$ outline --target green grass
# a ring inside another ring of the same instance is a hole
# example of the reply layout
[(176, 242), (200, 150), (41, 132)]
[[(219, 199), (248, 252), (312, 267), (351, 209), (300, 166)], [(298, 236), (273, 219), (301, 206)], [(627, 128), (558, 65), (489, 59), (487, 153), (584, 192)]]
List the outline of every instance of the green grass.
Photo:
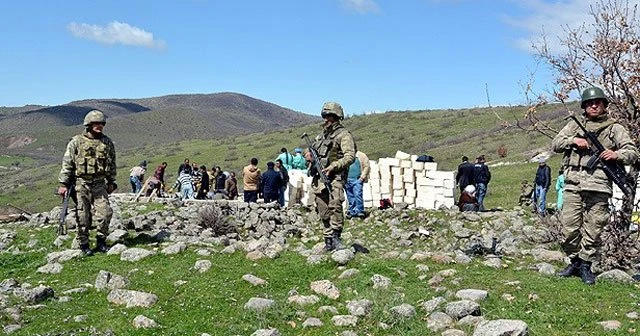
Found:
[[(541, 275), (528, 267), (537, 262), (526, 259), (503, 258), (507, 268), (500, 270), (493, 270), (481, 264), (481, 258), (467, 265), (443, 265), (427, 262), (382, 259), (375, 251), (368, 255), (359, 254), (347, 267), (361, 270), (357, 276), (343, 280), (336, 279), (344, 270), (329, 262), (314, 266), (306, 265), (304, 257), (288, 251), (275, 260), (248, 261), (241, 252), (230, 255), (213, 254), (209, 258), (196, 255), (194, 246), (181, 254), (173, 256), (154, 255), (135, 263), (120, 262), (118, 256), (99, 255), (66, 262), (61, 274), (53, 275), (34, 273), (35, 269), (45, 263), (45, 257), (55, 236), (51, 227), (46, 229), (20, 228), (14, 244), (22, 248), (30, 239), (37, 239), (43, 251), (13, 255), (5, 253), (0, 254), (0, 279), (13, 278), (36, 285), (41, 283), (53, 287), (59, 297), (62, 291), (94, 283), (99, 270), (104, 270), (125, 276), (131, 281), (127, 288), (153, 293), (159, 297), (158, 303), (150, 308), (127, 308), (110, 304), (106, 299), (107, 293), (90, 288), (84, 293), (70, 295), (73, 299), (68, 302), (45, 301), (45, 308), (23, 311), (25, 324), (15, 335), (56, 334), (81, 333), (90, 325), (99, 331), (111, 330), (117, 335), (178, 335), (208, 333), (214, 335), (248, 335), (260, 328), (278, 328), (283, 335), (333, 335), (349, 328), (362, 335), (439, 335), (428, 330), (419, 304), (436, 296), (448, 296), (419, 280), (416, 265), (421, 263), (429, 266), (428, 276), (445, 269), (455, 269), (458, 273), (441, 283), (450, 293), (468, 288), (489, 290), (489, 298), (481, 303), (482, 315), (488, 319), (519, 319), (528, 322), (531, 335), (627, 335), (630, 328), (635, 328), (634, 322), (623, 315), (637, 309), (637, 287), (632, 285), (601, 281), (590, 287), (583, 285), (577, 278), (563, 279)], [(342, 314), (347, 314), (346, 300), (369, 299), (375, 303), (371, 314), (360, 319), (355, 328), (333, 327), (329, 315), (318, 314), (317, 309), (323, 305), (333, 305)], [(314, 294), (309, 287), (311, 281), (330, 279), (342, 292), (337, 301), (322, 297), (320, 302), (311, 306), (301, 307), (287, 302), (288, 292), (295, 288), (301, 296)], [(276, 307), (264, 313), (247, 312), (243, 306), (252, 296), (276, 300)], [(401, 322), (389, 314), (389, 308), (406, 302), (416, 307), (417, 317)], [(139, 313), (151, 318), (161, 325), (159, 329), (135, 330), (130, 323)], [(370, 279), (376, 273), (393, 279), (390, 289), (372, 289)], [(620, 320), (623, 325), (620, 331), (605, 333), (596, 322), (612, 319)], [(254, 287), (240, 278), (247, 272), (270, 282), (264, 287)], [(199, 273), (191, 268), (198, 259), (211, 259), (213, 266), (207, 273)], [(318, 317), (325, 323), (322, 328), (302, 329), (301, 324), (308, 317)], [(349, 228), (357, 236), (379, 230), (359, 223)], [(87, 322), (73, 323), (73, 317), (87, 314)], [(392, 327), (388, 330), (383, 330), (377, 322), (384, 322)], [(508, 293), (516, 299), (510, 302), (501, 297)], [(181, 286), (173, 285), (179, 279), (187, 282)], [(8, 316), (2, 316), (1, 321), (8, 323)], [(461, 328), (471, 335), (471, 328)], [(520, 281), (515, 285), (508, 283), (513, 281)]]
[[(417, 155), (428, 153), (436, 159), (439, 170), (455, 170), (463, 154), (471, 158), (484, 154), (490, 164), (500, 162), (514, 162), (520, 164), (492, 168), (493, 179), (489, 187), (488, 206), (508, 208), (517, 204), (521, 179), (533, 180), (536, 164), (525, 163), (534, 155), (549, 148), (551, 140), (536, 132), (528, 133), (514, 126), (502, 127), (497, 114), (503, 119), (512, 120), (526, 111), (524, 107), (505, 107), (493, 109), (471, 109), (403, 112), (393, 112), (349, 117), (344, 122), (345, 127), (352, 132), (358, 147), (374, 161), (382, 157), (394, 157), (398, 150)], [(131, 190), (128, 179), (130, 169), (144, 159), (149, 162), (149, 175), (163, 160), (169, 164), (165, 176), (170, 185), (175, 181), (178, 166), (187, 158), (210, 169), (214, 165), (229, 171), (235, 171), (239, 177), (242, 169), (252, 157), (259, 158), (259, 167), (265, 167), (267, 161), (274, 160), (283, 146), (292, 151), (296, 147), (306, 147), (299, 135), (306, 133), (312, 136), (321, 132), (321, 124), (315, 123), (309, 125), (248, 135), (210, 139), (197, 139), (172, 143), (158, 143), (140, 136), (134, 146), (131, 142), (135, 134), (115, 137), (106, 129), (116, 143), (119, 193)], [(35, 211), (48, 211), (61, 201), (51, 191), (57, 187), (57, 176), (65, 144), (56, 144), (62, 139), (64, 143), (70, 138), (69, 128), (51, 128), (47, 139), (33, 144), (58, 154), (45, 160), (41, 159), (19, 166), (23, 169), (20, 173), (3, 175), (11, 185), (0, 189), (0, 204), (11, 203)], [(541, 118), (560, 128), (563, 123), (563, 106), (544, 106), (540, 112)], [(554, 177), (559, 166), (559, 159), (554, 157), (549, 163)], [(497, 155), (497, 149), (501, 146), (507, 147), (507, 156), (502, 158)], [(555, 201), (555, 189), (548, 196), (550, 203)], [(126, 131), (120, 128), (116, 135)]]

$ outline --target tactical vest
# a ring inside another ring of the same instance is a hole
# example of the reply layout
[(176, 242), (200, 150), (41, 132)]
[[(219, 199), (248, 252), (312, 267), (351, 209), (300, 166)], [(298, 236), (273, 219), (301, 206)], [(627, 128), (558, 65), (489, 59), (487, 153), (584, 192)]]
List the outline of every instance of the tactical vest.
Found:
[[(617, 148), (615, 145), (614, 140), (610, 138), (611, 126), (617, 123), (610, 120), (600, 123), (587, 122), (586, 127), (589, 131), (595, 135), (598, 140), (602, 143), (605, 148), (616, 150)], [(576, 167), (586, 167), (587, 163), (591, 158), (592, 154), (591, 149), (574, 149), (567, 151), (563, 161), (563, 166)], [(577, 125), (574, 125), (576, 129), (576, 133), (579, 133)]]
[(319, 139), (315, 146), (317, 150), (322, 166), (326, 167), (333, 162), (338, 160), (344, 157), (344, 153), (340, 147), (341, 134), (348, 131), (340, 125), (330, 133)]
[(107, 176), (110, 171), (111, 163), (108, 145), (100, 139), (91, 139), (83, 135), (79, 135), (75, 137), (77, 141), (77, 149), (74, 160), (76, 167), (76, 176), (85, 179), (101, 178)]

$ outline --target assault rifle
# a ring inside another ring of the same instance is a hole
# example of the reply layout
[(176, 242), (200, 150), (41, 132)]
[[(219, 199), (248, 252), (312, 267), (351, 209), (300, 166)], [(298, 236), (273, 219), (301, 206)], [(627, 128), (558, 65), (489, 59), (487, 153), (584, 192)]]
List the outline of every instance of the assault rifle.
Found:
[(619, 161), (607, 160), (602, 160), (599, 155), (606, 150), (606, 149), (597, 138), (597, 134), (588, 131), (581, 123), (573, 113), (568, 117), (574, 120), (578, 126), (584, 133), (585, 138), (589, 141), (592, 153), (592, 157), (587, 163), (587, 169), (592, 170), (600, 163), (603, 170), (608, 178), (619, 187), (622, 192), (628, 197), (632, 197), (633, 191), (628, 181), (628, 176), (623, 166)]
[(312, 164), (311, 171), (311, 175), (319, 174), (320, 178), (327, 189), (329, 193), (330, 198), (332, 198), (332, 189), (331, 184), (327, 175), (323, 172), (324, 168), (319, 158), (318, 154), (311, 141), (307, 133), (303, 133), (301, 136), (306, 142), (313, 159)]
[(67, 235), (67, 226), (65, 222), (68, 213), (69, 201), (71, 199), (75, 199), (75, 184), (73, 183), (68, 187), (63, 199), (63, 203), (62, 208), (60, 215), (60, 219), (58, 229), (57, 231), (58, 235)]

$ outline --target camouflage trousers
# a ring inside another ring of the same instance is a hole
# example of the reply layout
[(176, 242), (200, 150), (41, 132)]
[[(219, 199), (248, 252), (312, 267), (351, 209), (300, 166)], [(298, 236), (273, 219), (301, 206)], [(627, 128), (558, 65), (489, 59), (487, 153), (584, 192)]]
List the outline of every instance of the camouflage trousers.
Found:
[(321, 192), (315, 194), (316, 210), (322, 221), (324, 226), (323, 233), (324, 237), (331, 237), (334, 230), (342, 230), (344, 222), (343, 211), (343, 202), (345, 201), (344, 188), (344, 182), (340, 180), (334, 180), (331, 182), (332, 192), (332, 197), (329, 196), (329, 191), (323, 187)]
[(76, 187), (77, 203), (76, 208), (77, 234), (77, 238), (80, 244), (88, 244), (89, 240), (89, 231), (94, 219), (97, 226), (97, 237), (101, 237), (106, 238), (113, 212), (109, 202), (105, 181), (101, 181), (88, 183), (79, 180)]
[(608, 202), (610, 195), (602, 192), (570, 190), (565, 190), (563, 203), (562, 218), (563, 233), (565, 238), (562, 247), (567, 256), (571, 258), (578, 257), (583, 260), (593, 262), (601, 245), (601, 234), (602, 230), (610, 218)]

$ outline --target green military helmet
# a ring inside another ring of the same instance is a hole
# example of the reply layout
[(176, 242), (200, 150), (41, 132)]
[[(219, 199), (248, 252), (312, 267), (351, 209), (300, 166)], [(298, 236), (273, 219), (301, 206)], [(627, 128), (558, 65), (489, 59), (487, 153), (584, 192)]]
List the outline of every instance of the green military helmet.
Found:
[(323, 106), (321, 113), (321, 116), (324, 117), (327, 115), (333, 114), (333, 115), (337, 116), (340, 120), (344, 119), (344, 114), (343, 109), (339, 103), (333, 102), (325, 102)]
[(87, 113), (87, 114), (84, 119), (84, 126), (88, 126), (92, 123), (106, 123), (106, 118), (103, 112), (102, 112), (98, 110), (92, 110)]
[(605, 108), (607, 106), (609, 102), (602, 89), (594, 86), (588, 88), (583, 91), (581, 98), (581, 108), (585, 108), (586, 106), (586, 102), (591, 100), (600, 99), (604, 100), (605, 104)]

